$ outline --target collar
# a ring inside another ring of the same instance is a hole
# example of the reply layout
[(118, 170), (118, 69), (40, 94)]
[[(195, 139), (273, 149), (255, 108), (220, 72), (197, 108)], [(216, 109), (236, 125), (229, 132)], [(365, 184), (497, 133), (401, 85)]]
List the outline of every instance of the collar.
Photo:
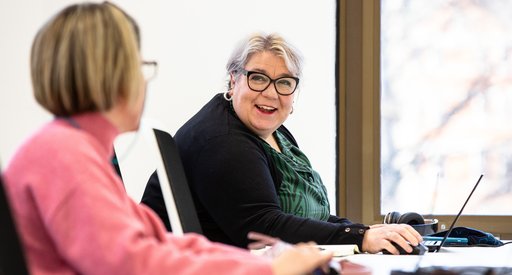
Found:
[(84, 131), (88, 133), (92, 136), (97, 139), (100, 145), (105, 151), (108, 155), (108, 158), (112, 156), (114, 152), (113, 143), (115, 139), (119, 134), (119, 131), (105, 116), (98, 112), (91, 112), (89, 113), (84, 113), (67, 117), (57, 117), (57, 119), (61, 120), (73, 127)]

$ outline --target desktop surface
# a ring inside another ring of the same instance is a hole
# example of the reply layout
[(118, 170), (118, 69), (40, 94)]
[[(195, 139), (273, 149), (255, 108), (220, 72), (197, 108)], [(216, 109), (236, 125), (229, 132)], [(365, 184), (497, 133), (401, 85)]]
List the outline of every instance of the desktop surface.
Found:
[(371, 268), (374, 275), (383, 275), (391, 274), (392, 271), (397, 270), (408, 272), (416, 271), (419, 268), (436, 266), (441, 267), (475, 267), (479, 266), (488, 267), (507, 267), (512, 268), (512, 244), (499, 247), (443, 247), (440, 252), (435, 253), (429, 252), (423, 255), (395, 255), (373, 254), (359, 254), (343, 257), (343, 259), (359, 264), (364, 265)]

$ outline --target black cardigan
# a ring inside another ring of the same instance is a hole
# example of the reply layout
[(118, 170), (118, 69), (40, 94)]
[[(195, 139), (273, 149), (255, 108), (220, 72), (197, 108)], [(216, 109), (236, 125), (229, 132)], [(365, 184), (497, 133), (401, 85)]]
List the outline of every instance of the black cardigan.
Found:
[[(265, 151), (258, 136), (252, 133), (238, 118), (229, 104), (221, 94), (217, 95), (179, 129), (174, 138), (177, 144), (194, 200), (204, 235), (211, 240), (246, 248), (249, 241), (246, 237), (248, 232), (253, 231), (276, 237), (291, 243), (314, 241), (319, 244), (357, 244), (361, 250), (363, 236), (367, 227), (365, 225), (353, 223), (347, 219), (330, 215), (329, 221), (322, 221), (300, 217), (285, 213), (281, 210), (277, 193), (282, 177), (269, 156)], [(170, 229), (169, 223), (156, 173), (150, 179), (143, 196), (142, 202), (154, 209)], [(297, 144), (290, 132), (282, 125), (278, 130), (286, 136), (293, 144)]]

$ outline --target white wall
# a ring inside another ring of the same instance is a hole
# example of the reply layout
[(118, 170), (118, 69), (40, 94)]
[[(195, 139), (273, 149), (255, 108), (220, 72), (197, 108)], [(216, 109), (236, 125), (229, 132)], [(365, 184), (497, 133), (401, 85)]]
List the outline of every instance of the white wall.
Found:
[[(142, 32), (142, 51), (145, 59), (159, 61), (158, 77), (150, 83), (144, 117), (144, 125), (152, 126), (157, 125), (173, 134), (189, 118), (216, 93), (225, 91), (225, 63), (238, 40), (255, 31), (278, 32), (298, 48), (304, 56), (305, 64), (298, 97), (295, 103), (294, 112), (285, 124), (294, 134), (302, 149), (309, 157), (314, 167), (321, 175), (328, 189), (331, 205), (334, 210), (335, 154), (335, 97), (334, 76), (335, 54), (335, 17), (336, 1), (280, 0), (246, 1), (242, 0), (156, 1), (119, 0), (114, 1), (138, 21)], [(29, 71), (29, 53), (32, 40), (38, 28), (52, 15), (66, 5), (77, 1), (24, 0), (18, 1), (1, 0), (0, 9), (0, 64), (1, 68), (0, 81), (0, 159), (4, 168), (18, 145), (42, 123), (52, 118), (37, 105), (32, 97)], [(144, 135), (126, 134), (116, 142), (116, 149), (120, 158), (124, 179), (128, 191), (137, 201), (140, 197), (146, 181), (155, 166), (144, 142)]]

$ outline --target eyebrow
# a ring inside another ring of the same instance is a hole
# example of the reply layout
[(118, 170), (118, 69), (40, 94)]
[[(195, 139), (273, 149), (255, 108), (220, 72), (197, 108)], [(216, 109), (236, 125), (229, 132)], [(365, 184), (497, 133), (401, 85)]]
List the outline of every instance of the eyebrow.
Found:
[[(266, 70), (257, 68), (252, 68), (254, 69), (250, 69), (246, 71), (253, 71), (264, 74), (268, 76), (269, 74)], [(277, 78), (288, 77), (296, 77), (294, 76), (290, 73), (284, 73), (279, 75), (278, 74)]]

